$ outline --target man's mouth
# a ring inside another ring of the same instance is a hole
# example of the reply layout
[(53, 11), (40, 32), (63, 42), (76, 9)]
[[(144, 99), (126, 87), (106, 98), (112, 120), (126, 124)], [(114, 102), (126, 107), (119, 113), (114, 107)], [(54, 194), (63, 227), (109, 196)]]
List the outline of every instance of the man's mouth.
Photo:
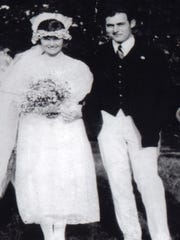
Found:
[(117, 36), (121, 36), (123, 34), (121, 33), (115, 33), (112, 35)]

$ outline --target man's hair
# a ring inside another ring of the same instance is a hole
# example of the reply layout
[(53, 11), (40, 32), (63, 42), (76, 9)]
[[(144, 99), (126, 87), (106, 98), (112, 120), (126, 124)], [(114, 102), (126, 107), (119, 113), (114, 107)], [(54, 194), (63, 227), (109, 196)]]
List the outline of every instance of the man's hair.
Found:
[(136, 4), (131, 1), (130, 3), (128, 0), (124, 0), (124, 1), (119, 0), (117, 1), (116, 1), (104, 4), (105, 5), (101, 6), (101, 9), (99, 9), (99, 19), (103, 25), (104, 22), (107, 17), (111, 17), (113, 16), (117, 13), (124, 13), (126, 14), (129, 21), (136, 18), (136, 13), (135, 15), (136, 8)]

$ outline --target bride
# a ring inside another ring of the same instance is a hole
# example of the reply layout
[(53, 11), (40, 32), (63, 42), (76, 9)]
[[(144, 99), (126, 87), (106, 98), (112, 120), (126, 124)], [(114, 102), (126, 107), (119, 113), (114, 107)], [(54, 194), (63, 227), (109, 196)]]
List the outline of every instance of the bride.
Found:
[(16, 163), (14, 184), (19, 212), (24, 223), (35, 223), (40, 225), (46, 240), (61, 240), (65, 239), (65, 228), (67, 224), (72, 224), (87, 223), (99, 221), (99, 210), (95, 171), (93, 158), (89, 142), (88, 142), (81, 114), (81, 103), (84, 98), (91, 89), (93, 78), (89, 68), (82, 62), (68, 56), (63, 53), (63, 42), (71, 39), (68, 29), (72, 23), (72, 19), (61, 14), (43, 13), (31, 19), (33, 32), (32, 41), (35, 46), (23, 53), (15, 59), (4, 79), (0, 91), (0, 109), (1, 113), (0, 120), (0, 192), (2, 196), (6, 184), (9, 161), (13, 148), (16, 152)]

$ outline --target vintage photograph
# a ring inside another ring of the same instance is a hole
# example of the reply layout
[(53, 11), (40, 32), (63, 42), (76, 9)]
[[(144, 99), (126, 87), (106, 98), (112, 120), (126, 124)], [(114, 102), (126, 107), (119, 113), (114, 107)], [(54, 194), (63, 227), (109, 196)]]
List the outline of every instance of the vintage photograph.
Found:
[(180, 29), (179, 0), (23, 0), (0, 0), (0, 240), (180, 240)]

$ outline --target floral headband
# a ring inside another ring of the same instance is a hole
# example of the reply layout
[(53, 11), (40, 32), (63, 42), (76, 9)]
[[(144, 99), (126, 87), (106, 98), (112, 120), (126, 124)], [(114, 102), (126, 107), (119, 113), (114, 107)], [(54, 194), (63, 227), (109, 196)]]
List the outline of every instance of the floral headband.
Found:
[[(69, 28), (72, 24), (72, 18), (68, 17), (58, 13), (42, 13), (30, 19), (32, 26), (33, 35), (31, 40), (34, 45), (40, 38), (47, 36), (54, 36), (58, 38), (61, 38), (70, 40), (71, 39), (71, 35), (70, 35), (68, 30)], [(38, 30), (38, 27), (40, 23), (46, 20), (51, 20), (49, 19), (54, 19), (60, 22), (64, 25), (64, 27), (66, 28), (55, 31), (52, 31)]]

